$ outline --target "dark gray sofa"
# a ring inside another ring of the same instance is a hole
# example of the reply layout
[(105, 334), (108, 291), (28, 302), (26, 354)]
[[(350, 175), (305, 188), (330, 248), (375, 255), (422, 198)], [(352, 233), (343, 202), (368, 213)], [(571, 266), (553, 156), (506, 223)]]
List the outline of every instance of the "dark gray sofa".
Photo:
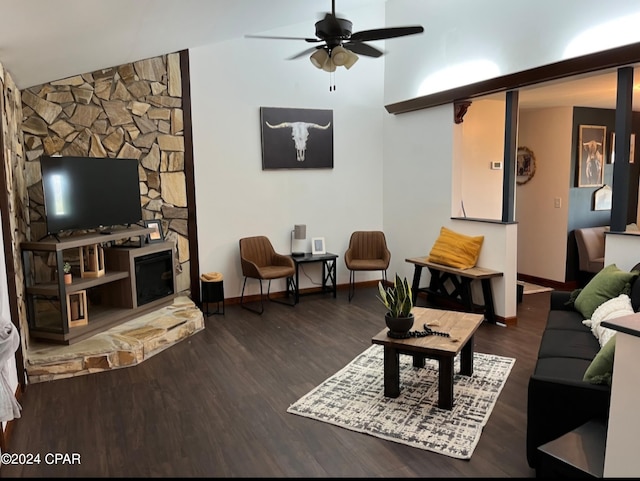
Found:
[[(588, 327), (582, 324), (583, 317), (569, 302), (571, 292), (553, 291), (551, 295), (550, 308), (546, 326), (541, 341), (536, 365), (528, 385), (527, 426), (526, 453), (529, 466), (535, 469), (538, 464), (537, 447), (563, 435), (594, 418), (608, 419), (610, 391), (609, 385), (597, 385), (583, 381), (584, 373), (600, 349), (599, 342)], [(633, 283), (630, 295), (633, 308), (636, 312), (640, 310), (640, 282)], [(631, 270), (639, 270), (639, 264)]]

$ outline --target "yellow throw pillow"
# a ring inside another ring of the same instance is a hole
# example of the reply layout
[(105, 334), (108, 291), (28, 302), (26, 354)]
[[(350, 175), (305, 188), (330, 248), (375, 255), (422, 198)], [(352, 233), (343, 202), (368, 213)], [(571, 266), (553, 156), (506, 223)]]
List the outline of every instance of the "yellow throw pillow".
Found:
[(477, 262), (484, 238), (484, 236), (468, 236), (453, 231), (443, 226), (441, 228), (440, 235), (434, 244), (429, 254), (428, 261), (457, 268), (464, 269), (470, 268), (475, 266)]

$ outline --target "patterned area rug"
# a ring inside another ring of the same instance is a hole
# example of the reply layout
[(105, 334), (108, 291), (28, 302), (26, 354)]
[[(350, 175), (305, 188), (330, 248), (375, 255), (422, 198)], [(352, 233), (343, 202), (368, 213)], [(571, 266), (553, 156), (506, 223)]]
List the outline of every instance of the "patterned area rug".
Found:
[[(437, 408), (438, 390), (437, 362), (427, 359), (424, 369), (413, 368), (411, 356), (400, 355), (400, 396), (394, 399), (385, 397), (383, 385), (383, 346), (372, 345), (344, 368), (329, 378), (290, 406), (287, 412), (325, 422), (358, 432), (461, 459), (470, 459), (495, 404), (516, 359), (478, 353), (474, 353), (474, 374), (470, 377), (454, 374), (454, 408), (450, 411)], [(454, 372), (459, 372), (459, 356), (455, 359)]]

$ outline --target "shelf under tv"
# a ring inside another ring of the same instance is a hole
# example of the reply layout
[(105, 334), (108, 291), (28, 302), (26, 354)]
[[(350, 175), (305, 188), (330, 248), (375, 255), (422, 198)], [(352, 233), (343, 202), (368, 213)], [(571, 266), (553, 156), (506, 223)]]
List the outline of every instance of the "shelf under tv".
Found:
[(89, 321), (87, 325), (72, 328), (66, 333), (54, 332), (53, 330), (34, 328), (30, 328), (29, 332), (31, 337), (41, 340), (47, 340), (57, 344), (64, 344), (69, 345), (87, 338), (104, 331), (123, 322), (168, 305), (173, 301), (175, 295), (171, 295), (159, 300), (144, 305), (135, 309), (123, 308), (95, 308), (90, 309)]
[[(170, 242), (144, 244), (143, 240), (152, 229), (136, 226), (108, 234), (88, 233), (66, 237), (58, 240), (52, 239), (36, 242), (26, 242), (21, 244), (26, 280), (27, 313), (29, 320), (29, 332), (31, 337), (56, 343), (69, 344), (85, 339), (116, 325), (156, 309), (169, 305), (175, 297), (174, 244)], [(57, 281), (42, 281), (42, 275), (36, 275), (37, 266), (45, 266), (43, 258), (55, 254), (55, 270), (62, 274), (62, 266), (71, 253), (64, 251), (74, 251), (89, 245), (130, 238), (140, 236), (140, 247), (130, 246), (125, 249), (105, 249), (105, 268), (99, 276), (82, 277), (74, 274), (72, 284), (65, 284), (60, 276)], [(138, 307), (136, 300), (136, 282), (135, 259), (158, 252), (166, 252), (169, 256), (168, 269), (173, 273), (173, 291)], [(85, 316), (88, 322), (84, 325), (75, 324), (73, 308), (69, 309), (69, 298), (75, 294), (88, 301)]]
[(137, 226), (132, 226), (115, 229), (110, 229), (109, 234), (103, 234), (99, 232), (84, 233), (55, 238), (51, 237), (35, 242), (26, 242), (22, 244), (22, 248), (28, 250), (33, 250), (50, 251), (54, 252), (68, 249), (76, 247), (80, 247), (95, 243), (101, 243), (131, 237), (146, 237), (149, 233), (154, 232), (152, 228)]

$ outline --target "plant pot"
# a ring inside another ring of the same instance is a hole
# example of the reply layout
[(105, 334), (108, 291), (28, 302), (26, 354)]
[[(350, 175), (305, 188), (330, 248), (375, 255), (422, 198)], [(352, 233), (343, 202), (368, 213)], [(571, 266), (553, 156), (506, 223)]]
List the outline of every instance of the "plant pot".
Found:
[(414, 321), (414, 316), (411, 312), (408, 317), (392, 317), (388, 311), (385, 315), (385, 323), (391, 333), (396, 334), (406, 334), (412, 328)]
[(72, 273), (65, 273), (64, 276), (64, 283), (67, 284), (72, 284)]

